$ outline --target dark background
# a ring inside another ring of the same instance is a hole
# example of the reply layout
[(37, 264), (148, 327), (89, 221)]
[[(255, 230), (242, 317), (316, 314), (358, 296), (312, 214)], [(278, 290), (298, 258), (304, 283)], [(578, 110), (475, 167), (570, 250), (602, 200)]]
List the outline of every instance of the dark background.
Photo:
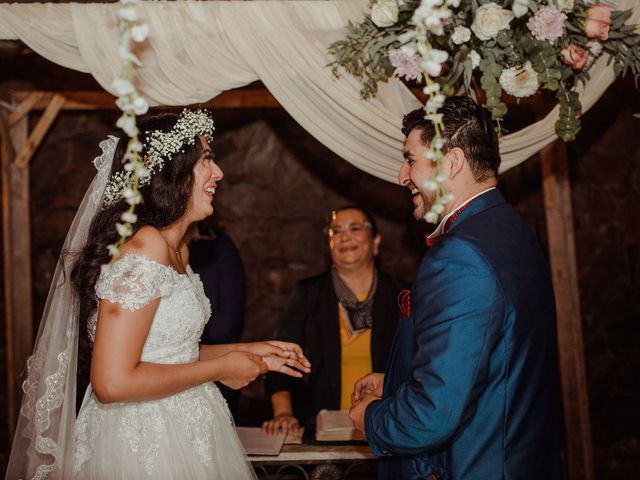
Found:
[[(225, 175), (216, 195), (214, 222), (231, 236), (240, 250), (247, 274), (246, 319), (243, 340), (268, 339), (297, 279), (322, 271), (326, 265), (322, 226), (326, 212), (344, 203), (359, 203), (371, 209), (378, 220), (382, 235), (381, 268), (410, 282), (425, 248), (422, 240), (429, 227), (413, 220), (407, 191), (358, 170), (317, 142), (282, 109), (215, 110), (216, 134), (214, 149)], [(640, 96), (630, 79), (614, 83), (596, 105), (583, 116), (583, 130), (568, 147), (590, 407), (598, 479), (635, 479), (640, 466), (640, 435), (636, 409), (640, 402), (639, 350), (640, 284), (640, 122), (631, 115), (640, 111)], [(113, 131), (118, 112), (62, 112), (31, 161), (32, 264), (35, 332), (43, 307), (57, 258), (76, 209), (95, 172), (90, 160), (99, 154), (98, 142)], [(0, 97), (7, 101), (10, 90), (100, 90), (92, 77), (54, 65), (16, 42), (0, 42)], [(545, 249), (547, 245), (539, 160), (536, 156), (500, 176), (500, 189), (523, 216)], [(6, 419), (6, 349), (4, 318), (0, 318), (0, 475), (4, 472), (9, 449)], [(243, 390), (238, 424), (256, 424), (270, 414), (260, 381)], [(532, 116), (524, 110), (511, 123), (514, 127)], [(34, 113), (29, 120), (34, 123), (39, 115)]]

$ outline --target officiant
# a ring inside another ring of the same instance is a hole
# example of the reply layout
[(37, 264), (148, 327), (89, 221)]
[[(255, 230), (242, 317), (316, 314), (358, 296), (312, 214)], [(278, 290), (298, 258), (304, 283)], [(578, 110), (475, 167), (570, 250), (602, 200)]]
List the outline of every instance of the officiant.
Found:
[(263, 430), (273, 434), (279, 431), (297, 430), (302, 426), (314, 429), (316, 415), (320, 409), (349, 410), (351, 403), (350, 396), (355, 382), (369, 371), (384, 372), (396, 329), (398, 316), (397, 295), (406, 287), (401, 281), (379, 270), (375, 262), (381, 241), (375, 220), (371, 213), (359, 206), (346, 205), (329, 213), (324, 231), (327, 239), (332, 264), (329, 271), (299, 281), (278, 324), (276, 338), (299, 342), (313, 366), (312, 372), (301, 379), (289, 379), (279, 374), (267, 375), (266, 390), (272, 403), (273, 419), (263, 422)]

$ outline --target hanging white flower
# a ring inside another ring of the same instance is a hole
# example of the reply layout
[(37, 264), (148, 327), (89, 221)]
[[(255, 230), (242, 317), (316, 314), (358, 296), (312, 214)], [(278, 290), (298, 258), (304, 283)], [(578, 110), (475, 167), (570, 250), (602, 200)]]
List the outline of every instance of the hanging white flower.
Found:
[(149, 33), (149, 28), (147, 24), (135, 25), (131, 30), (131, 36), (133, 40), (139, 43), (144, 41), (147, 37)]
[(133, 224), (137, 221), (137, 214), (136, 216), (133, 212), (125, 211), (121, 216), (121, 220), (125, 222)]
[(436, 77), (440, 75), (442, 71), (442, 65), (448, 58), (448, 53), (445, 51), (436, 49), (432, 49), (423, 53), (421, 65), (422, 69), (431, 77)]
[(459, 45), (463, 44), (470, 40), (471, 36), (471, 31), (467, 28), (463, 26), (457, 26), (454, 30), (453, 34), (451, 35), (451, 39), (454, 44)]
[(130, 236), (132, 234), (132, 230), (130, 226), (126, 224), (118, 223), (116, 223), (116, 229), (119, 235), (126, 237)]
[(133, 100), (132, 104), (132, 108), (134, 111), (136, 115), (143, 115), (147, 113), (149, 108), (149, 107), (148, 103), (144, 97), (138, 96)]
[(530, 62), (528, 61), (522, 66), (518, 66), (504, 69), (500, 75), (499, 82), (506, 93), (515, 97), (522, 98), (534, 95), (539, 88), (537, 74), (533, 69)]
[(476, 69), (480, 64), (481, 57), (476, 50), (471, 50), (468, 55), (471, 60), (472, 69)]
[(438, 109), (442, 107), (446, 98), (443, 94), (438, 94), (429, 98), (426, 103), (425, 108), (426, 113), (435, 113)]
[(399, 10), (397, 0), (377, 0), (375, 4), (372, 6), (371, 15), (371, 19), (375, 25), (382, 28), (391, 26), (398, 21), (398, 16)]
[(115, 91), (118, 96), (120, 97), (132, 94), (135, 90), (133, 84), (128, 80), (120, 78), (116, 78), (112, 83), (112, 87)]
[(129, 115), (124, 114), (116, 121), (116, 126), (120, 128), (130, 137), (134, 137), (138, 135), (139, 131), (136, 124), (135, 118)]
[(120, 8), (118, 11), (118, 16), (123, 20), (130, 22), (135, 22), (138, 20), (138, 16), (135, 8), (131, 7), (126, 7), (124, 8)]
[(444, 6), (442, 1), (427, 0), (423, 0), (420, 6), (415, 10), (411, 21), (419, 30), (421, 29), (432, 33), (436, 35), (444, 35), (444, 30), (443, 25), (451, 18), (452, 14), (450, 9), (446, 6)]
[(427, 222), (430, 223), (434, 224), (437, 223), (438, 219), (438, 215), (433, 211), (429, 211), (424, 217)]
[(523, 16), (528, 13), (529, 7), (528, 9), (529, 0), (514, 0), (512, 7), (512, 12), (514, 13), (515, 17), (519, 18)]
[(423, 88), (423, 93), (427, 95), (431, 95), (431, 94), (439, 92), (441, 88), (439, 84), (435, 82), (429, 85), (428, 85)]
[(495, 37), (501, 29), (509, 28), (509, 24), (514, 17), (514, 12), (504, 9), (494, 2), (490, 2), (479, 7), (477, 11), (471, 27), (474, 34), (481, 40), (485, 41)]

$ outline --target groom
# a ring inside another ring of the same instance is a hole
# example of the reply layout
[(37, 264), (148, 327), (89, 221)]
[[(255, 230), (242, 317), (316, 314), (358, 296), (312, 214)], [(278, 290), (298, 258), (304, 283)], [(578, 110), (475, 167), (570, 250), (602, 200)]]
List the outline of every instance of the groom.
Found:
[[(380, 456), (380, 479), (547, 480), (561, 478), (556, 427), (556, 325), (554, 299), (546, 262), (529, 228), (495, 188), (500, 161), (498, 143), (489, 114), (468, 97), (449, 97), (440, 111), (445, 125), (442, 170), (445, 190), (454, 198), (445, 208), (438, 228), (426, 239), (431, 248), (423, 259), (410, 295), (400, 299), (404, 310), (386, 374), (369, 374), (355, 384), (350, 415), (357, 429), (364, 431), (374, 455)], [(434, 164), (425, 155), (435, 130), (421, 108), (406, 115), (402, 126), (406, 138), (398, 181), (412, 192), (415, 218), (423, 219), (436, 198), (424, 183), (432, 178)]]

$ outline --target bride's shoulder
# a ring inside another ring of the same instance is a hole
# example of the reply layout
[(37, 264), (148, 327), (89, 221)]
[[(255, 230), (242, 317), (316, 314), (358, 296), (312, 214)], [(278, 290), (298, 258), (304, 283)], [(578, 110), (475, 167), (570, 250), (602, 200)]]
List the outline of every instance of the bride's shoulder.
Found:
[(151, 260), (166, 266), (169, 265), (169, 253), (166, 242), (158, 229), (152, 226), (146, 225), (135, 232), (133, 236), (125, 243), (121, 250), (122, 256), (131, 255), (137, 255), (146, 257)]

